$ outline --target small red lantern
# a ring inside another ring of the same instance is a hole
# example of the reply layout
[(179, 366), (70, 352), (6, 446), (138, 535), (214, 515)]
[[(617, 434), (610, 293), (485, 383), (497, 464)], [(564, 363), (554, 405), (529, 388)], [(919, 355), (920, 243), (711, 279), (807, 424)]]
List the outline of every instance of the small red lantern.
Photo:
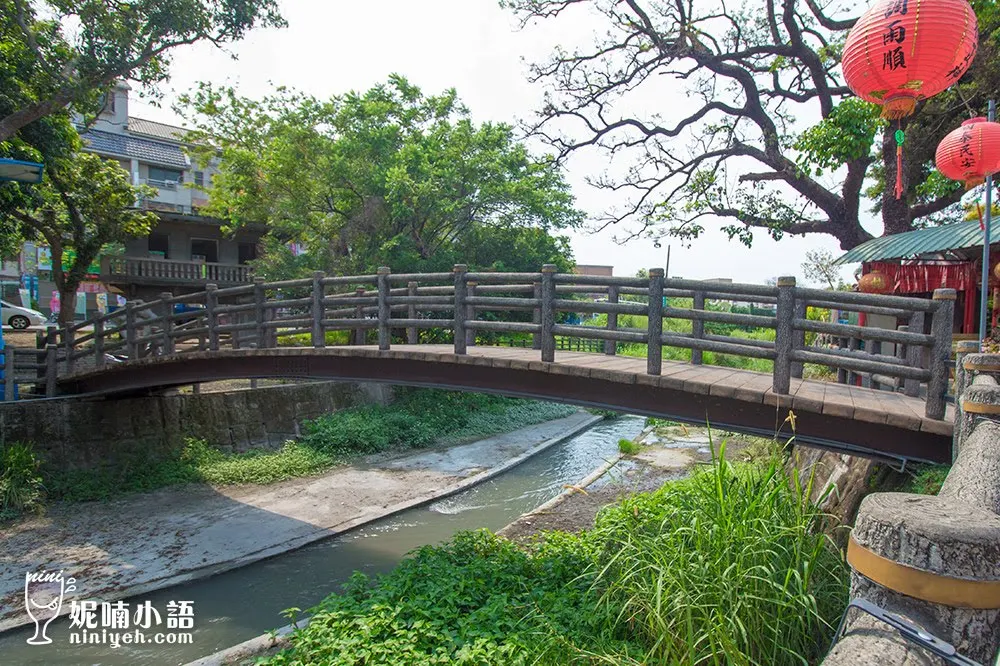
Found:
[(881, 273), (876, 271), (863, 275), (860, 279), (858, 285), (859, 291), (871, 294), (883, 294), (892, 292), (892, 288), (887, 277)]
[(863, 99), (883, 106), (883, 118), (898, 119), (912, 114), (918, 101), (938, 94), (957, 82), (970, 66), (978, 47), (978, 27), (976, 15), (967, 0), (877, 0), (852, 28), (845, 45), (842, 66), (846, 82), (853, 92)]
[(936, 154), (936, 164), (939, 171), (950, 179), (964, 181), (967, 189), (982, 184), (987, 176), (1000, 171), (1000, 124), (989, 121), (985, 118), (972, 118), (947, 135), (938, 146)]

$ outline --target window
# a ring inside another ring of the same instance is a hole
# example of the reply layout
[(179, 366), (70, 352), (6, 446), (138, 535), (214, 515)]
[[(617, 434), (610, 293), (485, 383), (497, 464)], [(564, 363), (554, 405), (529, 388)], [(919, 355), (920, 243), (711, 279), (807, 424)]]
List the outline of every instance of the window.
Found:
[(257, 258), (257, 245), (254, 243), (250, 243), (240, 242), (238, 248), (238, 263), (244, 265)]
[(169, 259), (169, 246), (168, 235), (164, 233), (151, 233), (148, 238), (148, 253), (150, 257), (156, 257), (164, 259)]
[(205, 184), (204, 171), (194, 171), (194, 182), (196, 186), (200, 188), (204, 188)]
[(183, 172), (177, 170), (161, 168), (160, 167), (148, 166), (148, 178), (150, 181), (165, 182), (174, 182), (178, 183), (183, 182)]
[(216, 240), (200, 239), (191, 239), (191, 258), (195, 261), (204, 261), (210, 263), (218, 263), (218, 248)]

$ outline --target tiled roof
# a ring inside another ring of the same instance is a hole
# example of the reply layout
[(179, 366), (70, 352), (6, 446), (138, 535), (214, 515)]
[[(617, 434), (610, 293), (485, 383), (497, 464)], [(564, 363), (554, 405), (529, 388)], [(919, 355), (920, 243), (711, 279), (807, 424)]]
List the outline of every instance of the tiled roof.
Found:
[(127, 130), (132, 133), (160, 139), (164, 139), (171, 141), (183, 142), (185, 134), (189, 131), (186, 129), (157, 122), (133, 117), (128, 118)]
[[(844, 264), (891, 259), (905, 259), (945, 252), (966, 254), (961, 251), (971, 248), (982, 247), (984, 238), (978, 220), (972, 220), (885, 236), (870, 240), (857, 246), (838, 259), (835, 263)], [(994, 220), (991, 225), (991, 239), (1000, 238), (1000, 220)]]
[(178, 145), (171, 144), (123, 134), (116, 134), (94, 130), (90, 130), (80, 134), (82, 138), (93, 152), (138, 159), (146, 162), (185, 169), (190, 167), (190, 161)]

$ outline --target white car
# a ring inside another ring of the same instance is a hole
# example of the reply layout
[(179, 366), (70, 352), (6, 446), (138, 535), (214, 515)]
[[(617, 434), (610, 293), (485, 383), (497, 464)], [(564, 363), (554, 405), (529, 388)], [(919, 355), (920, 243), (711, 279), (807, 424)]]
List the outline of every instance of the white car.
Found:
[(7, 325), (16, 330), (22, 330), (26, 329), (30, 326), (41, 326), (45, 324), (47, 320), (46, 316), (36, 310), (15, 305), (6, 301), (0, 300), (0, 306), (2, 306), (2, 310), (0, 310), (0, 319), (3, 325)]

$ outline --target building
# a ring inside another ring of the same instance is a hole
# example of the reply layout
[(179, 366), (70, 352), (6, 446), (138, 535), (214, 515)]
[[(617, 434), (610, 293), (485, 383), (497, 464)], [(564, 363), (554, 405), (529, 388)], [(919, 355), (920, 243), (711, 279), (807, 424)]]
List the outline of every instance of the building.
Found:
[(115, 86), (98, 118), (87, 127), (79, 127), (86, 150), (119, 162), (131, 175), (133, 183), (152, 186), (157, 192), (150, 198), (136, 203), (143, 208), (157, 212), (160, 221), (147, 236), (128, 240), (123, 254), (101, 256), (99, 279), (111, 291), (132, 298), (150, 299), (167, 290), (176, 294), (202, 290), (207, 283), (231, 286), (253, 280), (248, 263), (257, 257), (259, 240), (267, 230), (261, 225), (244, 227), (232, 235), (223, 234), (221, 221), (202, 215), (199, 210), (208, 203), (208, 193), (213, 175), (217, 172), (217, 162), (203, 166), (193, 162), (186, 149), (192, 146), (185, 139), (186, 129), (129, 116), (129, 85), (120, 83)]

